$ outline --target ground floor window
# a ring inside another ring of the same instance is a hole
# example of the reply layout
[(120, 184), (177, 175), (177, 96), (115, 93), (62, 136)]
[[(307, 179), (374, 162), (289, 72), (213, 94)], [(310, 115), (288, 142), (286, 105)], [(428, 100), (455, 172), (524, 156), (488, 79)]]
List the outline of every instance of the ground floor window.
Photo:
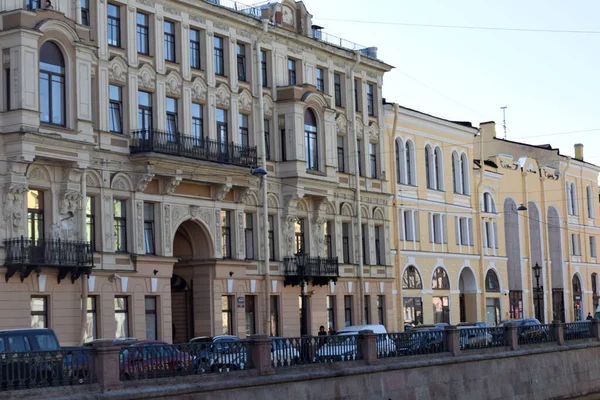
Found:
[(335, 308), (336, 300), (335, 296), (329, 295), (331, 296), (327, 296), (327, 324), (328, 328), (336, 329), (335, 318)]
[(486, 298), (486, 321), (489, 326), (496, 326), (500, 323), (501, 319), (500, 298)]
[(351, 326), (352, 324), (352, 308), (353, 296), (344, 296), (344, 311), (345, 323), (344, 321), (345, 326)]
[(381, 295), (377, 295), (377, 306), (378, 324), (383, 325), (385, 325), (385, 296)]
[(48, 298), (45, 296), (31, 296), (31, 328), (48, 328), (48, 306), (47, 308)]
[(87, 325), (85, 341), (87, 342), (98, 338), (97, 323), (97, 300), (96, 296), (88, 296), (87, 301)]
[(522, 291), (515, 291), (511, 290), (509, 293), (509, 301), (510, 305), (509, 316), (510, 319), (523, 319), (523, 302)]
[(114, 301), (114, 308), (116, 325), (115, 338), (124, 338), (129, 337), (129, 320), (128, 313), (129, 309), (128, 304), (128, 298), (125, 296), (115, 296)]
[(146, 328), (146, 339), (151, 340), (158, 340), (157, 331), (157, 304), (156, 297), (151, 297), (149, 296), (145, 298), (145, 306)]
[(222, 333), (225, 335), (233, 335), (233, 296), (224, 295), (226, 296), (222, 296)]
[(246, 328), (246, 336), (254, 335), (256, 332), (256, 325), (255, 302), (255, 296), (245, 296), (245, 306)]
[(449, 306), (449, 296), (436, 296), (432, 298), (434, 323), (450, 323)]
[(422, 301), (421, 297), (404, 297), (403, 301), (404, 315), (404, 322), (416, 325), (423, 324), (423, 308)]
[(270, 336), (280, 336), (279, 327), (279, 295), (271, 295), (271, 301), (270, 312), (271, 316), (270, 323), (271, 323), (270, 330)]

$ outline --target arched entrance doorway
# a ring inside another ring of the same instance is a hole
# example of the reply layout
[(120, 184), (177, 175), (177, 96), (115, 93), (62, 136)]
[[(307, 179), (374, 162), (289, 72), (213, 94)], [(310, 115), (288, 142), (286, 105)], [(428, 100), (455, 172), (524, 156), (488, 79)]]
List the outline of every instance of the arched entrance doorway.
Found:
[(461, 272), (459, 280), (460, 304), (460, 322), (475, 322), (478, 320), (477, 315), (477, 301), (476, 303), (477, 285), (473, 271), (466, 266)]
[(578, 321), (583, 319), (583, 302), (581, 282), (578, 276), (574, 274), (572, 281), (573, 305), (573, 320)]
[(173, 343), (179, 343), (188, 342), (192, 337), (212, 334), (213, 317), (212, 308), (212, 279), (210, 273), (214, 251), (210, 235), (204, 226), (195, 220), (189, 220), (182, 223), (176, 231), (173, 241), (173, 256), (180, 259), (174, 266), (171, 282), (171, 298)]

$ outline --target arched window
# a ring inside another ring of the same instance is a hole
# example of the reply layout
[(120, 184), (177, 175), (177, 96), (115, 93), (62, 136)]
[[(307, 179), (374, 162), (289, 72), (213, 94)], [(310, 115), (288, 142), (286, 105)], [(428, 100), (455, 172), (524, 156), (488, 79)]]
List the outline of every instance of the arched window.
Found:
[(318, 148), (317, 127), (317, 121), (314, 112), (310, 109), (306, 109), (304, 116), (305, 142), (306, 162), (306, 168), (310, 170), (319, 170), (319, 164), (318, 160), (319, 154)]
[(500, 291), (500, 287), (498, 278), (496, 274), (493, 270), (489, 270), (486, 275), (485, 282), (485, 287), (487, 292), (498, 292)]
[(483, 196), (483, 205), (482, 203), (483, 212), (488, 213), (496, 213), (496, 209), (494, 201), (490, 193), (486, 192), (485, 192)]
[(434, 152), (435, 160), (435, 171), (436, 185), (436, 189), (441, 190), (445, 189), (444, 188), (443, 181), (444, 181), (443, 176), (443, 163), (442, 152), (440, 148), (436, 147)]
[(577, 192), (577, 190), (575, 182), (570, 182), (568, 183), (567, 184), (567, 198), (568, 214), (571, 215), (578, 215)]
[(434, 273), (432, 281), (432, 289), (437, 290), (450, 290), (449, 280), (445, 269), (441, 267), (437, 267)]
[(416, 185), (416, 177), (414, 176), (415, 168), (413, 164), (415, 159), (414, 154), (414, 147), (413, 143), (409, 139), (405, 143), (405, 170), (407, 179), (406, 180), (407, 185)]
[(591, 276), (591, 281), (592, 293), (593, 295), (597, 295), (598, 293), (598, 287), (597, 285), (598, 281), (598, 277), (597, 273), (593, 273)]
[(574, 275), (572, 281), (572, 286), (573, 294), (581, 294), (582, 292), (581, 284), (580, 280), (577, 275)]
[(594, 209), (593, 192), (591, 186), (588, 185), (586, 188), (587, 201), (588, 217), (589, 218), (594, 218)]
[(47, 123), (65, 126), (65, 64), (63, 54), (56, 44), (50, 41), (46, 41), (42, 46), (40, 50), (40, 122)]
[(433, 155), (431, 147), (428, 144), (425, 148), (425, 156), (426, 174), (427, 188), (431, 189), (435, 189), (434, 184), (433, 161)]
[(411, 265), (412, 266), (408, 266), (403, 275), (402, 288), (405, 289), (422, 289), (422, 282), (421, 277), (418, 271), (415, 267)]
[(470, 194), (469, 175), (469, 165), (467, 155), (463, 153), (461, 156), (461, 162), (460, 160), (461, 169), (462, 181), (463, 189), (462, 193), (466, 195)]
[(462, 174), (461, 174), (458, 154), (454, 150), (452, 153), (452, 171), (453, 185), (454, 193), (462, 194), (463, 191), (461, 179)]
[(404, 181), (402, 167), (403, 162), (402, 158), (403, 152), (403, 148), (402, 143), (400, 139), (396, 139), (395, 144), (395, 149), (396, 171), (396, 180), (398, 184), (404, 183)]

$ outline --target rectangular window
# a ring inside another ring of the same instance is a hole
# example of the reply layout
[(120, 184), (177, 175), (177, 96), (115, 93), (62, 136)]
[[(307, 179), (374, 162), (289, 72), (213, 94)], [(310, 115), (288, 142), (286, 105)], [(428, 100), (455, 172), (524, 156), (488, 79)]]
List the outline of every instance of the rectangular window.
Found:
[(377, 178), (377, 144), (375, 143), (369, 143), (369, 154), (370, 168), (370, 172), (371, 178)]
[(164, 56), (166, 61), (175, 62), (176, 60), (176, 42), (175, 23), (168, 21), (164, 21)]
[(343, 263), (345, 264), (349, 264), (350, 262), (350, 223), (346, 222), (342, 222), (342, 231)]
[(325, 88), (325, 73), (323, 69), (321, 68), (317, 68), (316, 71), (316, 87), (318, 91), (323, 92), (324, 92)]
[(26, 8), (29, 10), (37, 9), (41, 9), (42, 0), (27, 0), (26, 4)]
[(436, 243), (438, 244), (445, 243), (445, 228), (443, 223), (444, 217), (440, 214), (432, 214), (432, 226), (430, 226), (430, 229), (433, 229), (433, 232), (430, 232), (430, 242)]
[(264, 120), (264, 131), (265, 151), (265, 155), (267, 160), (271, 160), (271, 154), (270, 150), (271, 146), (270, 137), (270, 121), (268, 120)]
[(95, 251), (96, 240), (95, 229), (95, 198), (88, 196), (86, 199), (86, 232), (87, 240), (91, 247), (92, 251)]
[(296, 254), (303, 254), (305, 251), (305, 235), (304, 237), (305, 229), (305, 221), (303, 218), (299, 218), (296, 223), (295, 226), (295, 234), (296, 250)]
[(246, 259), (252, 260), (255, 258), (254, 249), (254, 232), (253, 230), (254, 214), (250, 213), (245, 213), (245, 219), (244, 223), (245, 223), (244, 229), (245, 239)]
[(335, 311), (336, 297), (331, 295), (330, 295), (326, 297), (327, 305), (326, 303), (327, 309), (327, 322), (328, 328), (336, 329), (335, 318)]
[(354, 95), (355, 107), (355, 111), (359, 112), (360, 108), (359, 103), (359, 91), (358, 89), (360, 85), (360, 83), (358, 79), (355, 79), (354, 82)]
[(127, 252), (127, 230), (126, 207), (126, 201), (118, 199), (113, 199), (114, 215), (114, 229), (115, 251), (118, 252)]
[(374, 102), (374, 86), (371, 84), (367, 84), (366, 87), (366, 95), (367, 103), (368, 115), (371, 116), (375, 115)]
[(353, 300), (353, 296), (349, 295), (345, 295), (344, 298), (344, 326), (352, 326), (353, 317), (352, 306)]
[(31, 296), (31, 328), (48, 328), (48, 309), (47, 305), (48, 301), (48, 297), (44, 296)]
[(110, 125), (110, 131), (114, 133), (123, 133), (122, 118), (122, 88), (119, 86), (109, 85), (109, 103)]
[(335, 103), (336, 107), (342, 107), (342, 79), (340, 74), (336, 73), (334, 75), (334, 87)]
[(225, 295), (222, 298), (222, 335), (233, 335), (233, 296)]
[(286, 144), (286, 132), (285, 128), (282, 128), (280, 132), (281, 155), (281, 160), (283, 161), (287, 161)]
[(27, 193), (27, 216), (28, 238), (34, 241), (44, 238), (44, 192), (37, 190), (29, 190)]
[(146, 254), (155, 254), (155, 226), (154, 207), (154, 203), (144, 202), (143, 207), (144, 205), (144, 236), (145, 250)]
[(246, 45), (242, 44), (237, 44), (236, 47), (237, 60), (237, 64), (238, 80), (241, 81), (247, 81), (246, 70)]
[(192, 103), (192, 138), (194, 146), (202, 146), (204, 136), (203, 123), (203, 109), (202, 105), (196, 103)]
[(147, 132), (152, 130), (153, 123), (152, 98), (152, 94), (147, 92), (142, 91), (138, 91), (138, 129), (145, 132), (147, 135)]
[(82, 25), (89, 26), (90, 24), (90, 17), (89, 0), (80, 0), (81, 12), (81, 21)]
[(362, 250), (362, 255), (363, 263), (364, 265), (368, 265), (368, 259), (367, 248), (366, 244), (368, 239), (368, 234), (367, 225), (362, 223), (361, 228), (361, 238), (362, 244), (361, 242)]
[(279, 295), (272, 295), (270, 299), (271, 303), (270, 308), (271, 317), (270, 322), (271, 323), (270, 330), (270, 336), (280, 336), (279, 327)]
[(523, 291), (512, 291), (512, 289), (509, 293), (509, 303), (510, 307), (509, 316), (510, 319), (519, 319), (523, 318)]
[(337, 150), (338, 172), (345, 172), (345, 154), (344, 137), (342, 136), (337, 136)]
[(417, 217), (416, 211), (412, 210), (406, 210), (403, 212), (402, 231), (404, 240), (409, 241), (418, 241), (419, 239), (417, 233), (418, 226)]
[(269, 251), (269, 260), (275, 260), (275, 245), (274, 238), (274, 219), (273, 215), (269, 215), (268, 218), (268, 229)]
[(87, 296), (87, 327), (85, 335), (85, 343), (98, 338), (98, 332), (97, 309), (97, 296)]
[(410, 323), (415, 325), (423, 324), (423, 310), (422, 299), (419, 297), (404, 297), (403, 301), (404, 323)]
[(177, 99), (166, 97), (166, 128), (168, 135), (168, 141), (176, 141), (176, 135), (178, 131), (178, 120), (177, 103)]
[(309, 124), (305, 124), (305, 140), (306, 162), (306, 168), (309, 170), (319, 170), (318, 155), (317, 132), (316, 126)]
[(571, 254), (575, 256), (579, 256), (581, 255), (580, 244), (580, 238), (579, 234), (571, 234), (571, 248), (572, 252)]
[(261, 71), (262, 81), (262, 86), (264, 87), (268, 87), (268, 71), (267, 56), (267, 52), (261, 49), (260, 54)]
[(148, 15), (137, 11), (136, 21), (137, 43), (137, 52), (145, 55), (149, 55), (149, 19)]
[(375, 238), (375, 245), (376, 261), (376, 265), (383, 265), (383, 252), (382, 243), (381, 239), (383, 235), (383, 227), (381, 226), (377, 226), (374, 228)]
[(112, 4), (108, 4), (107, 9), (107, 41), (110, 46), (120, 47), (121, 42), (120, 27), (120, 7), (116, 5)]
[(296, 61), (292, 59), (288, 59), (288, 82), (289, 86), (296, 85)]
[(369, 295), (365, 295), (364, 298), (364, 315), (363, 324), (367, 325), (368, 324), (370, 323), (370, 297)]
[(325, 257), (329, 259), (332, 259), (334, 250), (332, 244), (332, 231), (333, 221), (326, 220), (324, 224), (324, 243)]
[(200, 43), (200, 34), (199, 30), (194, 29), (190, 29), (190, 64), (191, 68), (196, 69), (201, 69)]
[(377, 298), (377, 308), (378, 324), (383, 325), (385, 325), (385, 296), (383, 295), (378, 295)]
[(214, 67), (216, 75), (224, 76), (225, 74), (224, 49), (224, 42), (223, 38), (214, 35)]
[(145, 308), (146, 330), (146, 340), (158, 340), (158, 332), (157, 309), (157, 301), (156, 297), (150, 296), (145, 296)]
[(222, 210), (221, 213), (222, 225), (221, 229), (222, 229), (222, 256), (225, 260), (232, 257), (231, 246), (231, 220), (230, 216), (231, 212), (226, 210)]
[(590, 255), (592, 258), (596, 258), (597, 253), (596, 250), (596, 241), (595, 236), (590, 236), (589, 239), (590, 251)]
[(434, 323), (450, 323), (449, 302), (449, 297), (445, 296), (434, 296), (432, 298), (434, 319)]
[(114, 308), (116, 325), (115, 338), (117, 339), (130, 337), (129, 332), (129, 311), (128, 296), (115, 296), (114, 301)]
[(246, 336), (248, 336), (256, 334), (256, 317), (255, 302), (256, 296), (245, 296), (245, 309), (246, 331)]
[(249, 119), (247, 115), (243, 114), (239, 114), (239, 143), (243, 148), (247, 148), (249, 145), (249, 127), (248, 129), (249, 123)]
[(11, 85), (10, 68), (6, 68), (4, 69), (5, 89), (5, 105), (4, 110), (6, 111), (10, 111), (11, 109)]
[(358, 162), (359, 176), (364, 176), (363, 174), (363, 170), (362, 166), (363, 162), (362, 157), (362, 140), (358, 139), (357, 139), (356, 143), (357, 147), (357, 154)]
[(228, 133), (227, 115), (227, 111), (219, 108), (216, 110), (217, 132), (217, 139), (219, 143), (219, 148), (222, 154), (227, 152), (227, 144), (229, 140)]

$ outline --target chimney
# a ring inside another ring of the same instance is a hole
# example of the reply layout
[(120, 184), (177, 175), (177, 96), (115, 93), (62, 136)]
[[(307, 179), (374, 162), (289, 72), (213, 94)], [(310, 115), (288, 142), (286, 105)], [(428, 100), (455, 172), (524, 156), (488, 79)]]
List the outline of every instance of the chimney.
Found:
[(480, 133), (483, 137), (485, 142), (486, 141), (490, 141), (492, 138), (496, 138), (496, 128), (495, 130), (496, 125), (494, 121), (487, 121), (489, 122), (484, 122), (480, 123)]
[(583, 148), (584, 148), (583, 144), (579, 143), (574, 145), (575, 155), (575, 157), (574, 157), (576, 160), (583, 161)]

